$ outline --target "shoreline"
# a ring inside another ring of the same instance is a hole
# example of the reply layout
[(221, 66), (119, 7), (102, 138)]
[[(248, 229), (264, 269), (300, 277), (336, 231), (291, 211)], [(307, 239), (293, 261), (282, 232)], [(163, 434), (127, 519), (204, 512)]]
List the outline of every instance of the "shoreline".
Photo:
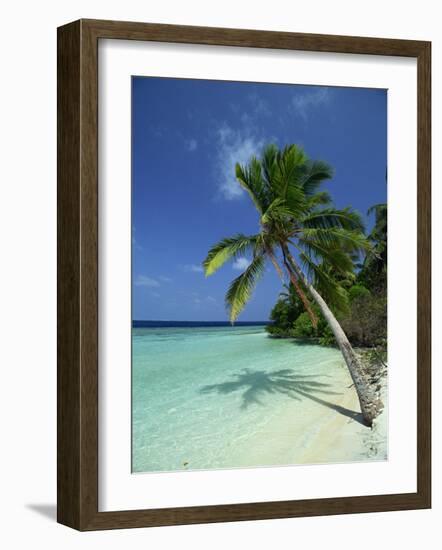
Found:
[[(315, 463), (315, 456), (321, 456), (321, 462), (360, 461), (382, 461), (388, 459), (388, 443), (387, 439), (388, 427), (388, 403), (387, 380), (387, 367), (378, 363), (375, 367), (379, 373), (375, 383), (378, 389), (377, 393), (382, 400), (384, 407), (378, 417), (374, 420), (372, 429), (363, 425), (356, 419), (346, 418), (342, 415), (337, 415), (325, 424), (317, 434), (315, 442), (302, 458), (304, 463)], [(360, 412), (358, 396), (352, 384), (351, 387), (347, 388), (339, 405), (351, 410)], [(357, 353), (368, 370), (374, 370), (368, 366), (364, 356), (364, 350), (358, 349)]]
[[(270, 423), (264, 432), (257, 434), (256, 440), (250, 443), (250, 454), (241, 461), (246, 463), (252, 453), (270, 466), (305, 465), (377, 461), (388, 460), (388, 401), (386, 367), (379, 365), (380, 395), (385, 407), (373, 423), (372, 429), (362, 424), (358, 397), (346, 367), (344, 366), (347, 381), (341, 393), (334, 395), (328, 395), (323, 399), (319, 396), (304, 397), (304, 408), (308, 408), (307, 418), (301, 419), (296, 416), (296, 422), (289, 422), (288, 417), (296, 415), (297, 404), (289, 401), (285, 408)], [(265, 450), (263, 447), (264, 440), (268, 446)]]

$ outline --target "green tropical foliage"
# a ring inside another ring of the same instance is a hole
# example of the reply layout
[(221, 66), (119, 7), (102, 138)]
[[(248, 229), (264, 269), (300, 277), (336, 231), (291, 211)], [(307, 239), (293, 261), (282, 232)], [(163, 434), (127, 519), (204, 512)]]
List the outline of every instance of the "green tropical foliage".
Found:
[(266, 327), (268, 333), (274, 337), (286, 337), (290, 334), (295, 321), (304, 310), (304, 306), (292, 284), (284, 284), (284, 291), (279, 294), (279, 297), (275, 305), (270, 312), (270, 320), (273, 322)]
[(309, 338), (317, 336), (317, 332), (313, 326), (307, 312), (303, 312), (298, 316), (293, 325), (292, 333), (295, 338)]
[(357, 283), (348, 288), (348, 297), (350, 304), (354, 302), (356, 300), (362, 297), (366, 297), (371, 296), (371, 293), (369, 289), (368, 289), (363, 285), (359, 283)]
[(378, 204), (368, 209), (368, 215), (375, 213), (375, 224), (373, 229), (370, 233), (368, 237), (373, 246), (373, 250), (371, 254), (366, 255), (360, 272), (358, 278), (362, 282), (367, 286), (375, 289), (379, 292), (385, 292), (387, 283), (387, 204)]
[(284, 285), (285, 290), (279, 294), (278, 300), (272, 309), (269, 316), (272, 323), (266, 326), (268, 334), (276, 338), (301, 338), (314, 337), (319, 338), (323, 336), (327, 325), (320, 312), (318, 307), (313, 304), (312, 308), (315, 314), (318, 318), (318, 325), (314, 327), (308, 314), (293, 285), (291, 283), (288, 285)]
[(332, 177), (333, 169), (326, 162), (310, 160), (302, 149), (294, 144), (280, 150), (273, 144), (264, 150), (261, 160), (253, 157), (246, 166), (236, 164), (236, 176), (240, 185), (248, 194), (259, 215), (260, 230), (257, 234), (248, 236), (241, 234), (222, 239), (210, 249), (203, 263), (206, 275), (212, 275), (225, 263), (240, 256), (248, 256), (251, 260), (249, 267), (232, 282), (226, 295), (226, 304), (231, 322), (235, 321), (251, 296), (267, 262), (271, 263), (283, 279), (291, 281), (313, 324), (318, 324), (303, 285), (304, 275), (319, 290), (326, 301), (338, 310), (347, 310), (348, 300), (343, 282), (354, 275), (355, 261), (361, 255), (372, 248), (364, 234), (361, 216), (350, 208), (338, 209), (334, 207), (329, 194), (319, 189), (321, 184)]
[[(365, 255), (358, 271), (344, 279), (338, 274), (329, 269), (329, 275), (338, 280), (346, 295), (347, 308), (339, 310), (335, 306), (334, 311), (351, 344), (360, 347), (369, 347), (374, 349), (373, 353), (380, 354), (385, 358), (387, 337), (387, 305), (386, 286), (387, 264), (387, 204), (380, 204), (369, 209), (368, 214), (375, 213), (375, 226), (368, 236), (372, 244), (372, 250)], [(269, 334), (281, 338), (316, 338), (324, 345), (335, 345), (335, 340), (327, 324), (318, 312), (319, 318), (318, 326), (315, 330), (309, 318), (304, 315), (298, 304), (293, 304), (286, 299), (282, 302), (281, 297), (272, 310), (270, 317), (273, 323), (266, 327)], [(283, 316), (276, 313), (283, 310)]]

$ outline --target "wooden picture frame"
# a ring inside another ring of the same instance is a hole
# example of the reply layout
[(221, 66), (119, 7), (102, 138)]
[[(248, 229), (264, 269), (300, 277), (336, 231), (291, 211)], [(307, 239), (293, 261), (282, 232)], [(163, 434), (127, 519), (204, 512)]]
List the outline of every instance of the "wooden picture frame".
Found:
[[(430, 81), (431, 47), (430, 42), (337, 36), (93, 20), (80, 20), (58, 28), (58, 461), (58, 522), (82, 531), (91, 530), (247, 520), (429, 508), (431, 504), (430, 393), (430, 298), (430, 253), (431, 85)], [(417, 201), (418, 223), (418, 300), (417, 455), (417, 493), (411, 493), (222, 505), (106, 512), (98, 512), (98, 162), (98, 41), (102, 38), (290, 50), (413, 57), (417, 59), (418, 75), (418, 192)]]

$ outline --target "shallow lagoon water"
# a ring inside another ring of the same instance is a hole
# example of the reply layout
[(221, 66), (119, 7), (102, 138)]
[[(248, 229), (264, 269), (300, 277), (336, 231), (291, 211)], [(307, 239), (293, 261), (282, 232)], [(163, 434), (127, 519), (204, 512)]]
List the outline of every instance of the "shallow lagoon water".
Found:
[[(132, 411), (132, 430), (133, 434), (132, 465), (134, 472), (166, 471), (281, 465), (303, 463), (302, 456), (309, 456), (309, 445), (330, 419), (341, 414), (356, 417), (357, 411), (337, 410), (335, 404), (351, 382), (340, 352), (333, 348), (269, 338), (261, 326), (180, 328), (133, 328)], [(311, 462), (322, 462), (321, 456)], [(353, 459), (351, 451), (346, 459)], [(358, 456), (355, 447), (354, 460)]]

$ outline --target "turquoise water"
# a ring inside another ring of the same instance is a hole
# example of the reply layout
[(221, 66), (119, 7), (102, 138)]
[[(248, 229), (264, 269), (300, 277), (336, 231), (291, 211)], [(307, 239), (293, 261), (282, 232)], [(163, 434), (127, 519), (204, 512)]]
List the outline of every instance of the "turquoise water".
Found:
[(304, 430), (319, 407), (330, 414), (337, 414), (326, 405), (348, 381), (348, 373), (337, 349), (268, 338), (263, 327), (205, 327), (201, 328), (133, 328), (132, 407), (132, 466), (134, 472), (166, 471), (288, 464), (293, 462), (292, 446), (308, 447), (309, 439), (315, 435), (309, 428)]

